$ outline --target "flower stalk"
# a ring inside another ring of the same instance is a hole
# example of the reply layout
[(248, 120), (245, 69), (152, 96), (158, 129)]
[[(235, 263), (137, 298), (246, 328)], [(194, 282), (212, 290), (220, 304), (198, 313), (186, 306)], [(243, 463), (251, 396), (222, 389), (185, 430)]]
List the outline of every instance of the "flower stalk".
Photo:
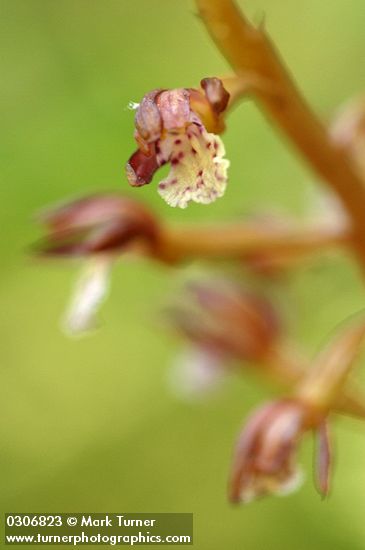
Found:
[(297, 224), (284, 224), (278, 227), (265, 226), (263, 223), (246, 221), (216, 225), (187, 225), (181, 226), (165, 225), (161, 230), (158, 252), (159, 256), (169, 261), (176, 262), (197, 258), (216, 259), (235, 259), (244, 258), (245, 254), (260, 253), (269, 253), (274, 256), (283, 254), (298, 257), (304, 256), (332, 248), (345, 247), (351, 240), (351, 236), (348, 230), (340, 227), (325, 227), (318, 225), (301, 226)]
[[(323, 389), (316, 381), (316, 368), (312, 367), (309, 359), (298, 353), (293, 346), (283, 341), (271, 347), (270, 352), (266, 354), (263, 366), (263, 372), (269, 378), (283, 389), (292, 391), (292, 389), (298, 387), (298, 395), (303, 401), (314, 402), (319, 402), (319, 396), (328, 391), (330, 386), (326, 385), (327, 379), (323, 384)], [(337, 412), (358, 418), (365, 419), (365, 403), (364, 396), (350, 385), (345, 388), (339, 385), (336, 391), (331, 392), (332, 400), (330, 404), (330, 408)], [(319, 395), (316, 399), (317, 391)], [(322, 362), (320, 368), (322, 370)], [(324, 376), (323, 372), (320, 376)]]
[(301, 480), (297, 463), (297, 449), (302, 438), (306, 432), (313, 431), (317, 439), (315, 469), (315, 479), (317, 487), (322, 496), (327, 496), (330, 485), (331, 463), (331, 447), (328, 429), (328, 418), (336, 404), (338, 397), (343, 391), (343, 386), (365, 339), (365, 320), (361, 320), (345, 327), (319, 355), (310, 370), (303, 374), (295, 389), (288, 398), (269, 403), (255, 411), (248, 420), (239, 437), (235, 452), (229, 488), (231, 502), (247, 502), (268, 494), (285, 494), (296, 489)]
[(353, 367), (355, 361), (361, 350), (365, 340), (365, 320), (362, 319), (346, 327), (343, 331), (339, 332), (333, 340), (318, 356), (311, 369), (308, 370), (307, 374), (300, 382), (296, 389), (295, 394), (299, 399), (322, 411), (330, 411), (343, 389), (344, 385)]
[[(365, 196), (364, 181), (355, 167), (346, 149), (336, 144), (325, 127), (311, 109), (298, 90), (262, 26), (257, 28), (250, 24), (232, 0), (196, 0), (199, 13), (215, 43), (231, 65), (239, 78), (256, 75), (256, 85), (252, 87), (252, 93), (269, 119), (282, 131), (314, 170), (340, 199), (350, 219), (352, 236), (352, 245), (363, 270), (365, 273)], [(260, 81), (266, 82), (261, 87)]]
[[(290, 392), (309, 377), (311, 362), (300, 354), (286, 336), (282, 320), (273, 303), (264, 295), (236, 283), (232, 280), (208, 279), (199, 281), (193, 281), (186, 285), (183, 292), (177, 296), (176, 303), (171, 305), (166, 312), (169, 323), (179, 335), (203, 357), (208, 358), (215, 356), (221, 364), (221, 371), (230, 371), (232, 362), (240, 373), (245, 374), (249, 369), (260, 377), (273, 383), (278, 389)], [(365, 397), (351, 387), (339, 388), (331, 405), (336, 412), (365, 419)], [(317, 386), (311, 377), (307, 387)]]

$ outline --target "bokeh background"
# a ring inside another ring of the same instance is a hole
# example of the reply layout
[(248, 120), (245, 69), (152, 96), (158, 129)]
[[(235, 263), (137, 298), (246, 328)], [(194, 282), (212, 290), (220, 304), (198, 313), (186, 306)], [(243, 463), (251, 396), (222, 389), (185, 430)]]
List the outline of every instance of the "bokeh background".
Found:
[[(233, 377), (214, 397), (192, 403), (179, 402), (166, 388), (167, 371), (180, 345), (160, 324), (157, 312), (170, 292), (173, 296), (181, 274), (144, 261), (121, 261), (114, 272), (112, 294), (103, 311), (103, 327), (89, 338), (70, 340), (59, 329), (59, 320), (79, 265), (32, 260), (26, 247), (41, 235), (31, 216), (45, 205), (98, 190), (120, 189), (144, 200), (164, 219), (178, 222), (226, 220), (268, 205), (299, 216), (311, 207), (315, 178), (251, 103), (245, 102), (230, 115), (225, 141), (231, 163), (230, 184), (225, 197), (209, 207), (193, 205), (185, 211), (172, 210), (158, 197), (154, 184), (139, 190), (128, 190), (122, 167), (133, 149), (133, 113), (126, 108), (129, 101), (138, 101), (145, 92), (156, 87), (191, 86), (203, 77), (228, 73), (228, 67), (207, 36), (190, 0), (0, 0), (1, 131), (0, 140), (1, 167), (1, 273), (0, 296), (2, 404), (1, 425), (1, 497), (3, 511), (149, 512), (180, 511), (195, 513), (195, 545), (198, 550), (228, 548), (284, 550), (363, 550), (365, 545), (364, 498), (365, 476), (364, 426), (355, 420), (341, 419), (335, 423), (336, 465), (333, 495), (322, 503), (311, 484), (311, 440), (307, 441), (301, 454), (308, 480), (300, 492), (285, 499), (267, 499), (247, 507), (231, 507), (226, 500), (226, 481), (233, 443), (246, 413), (271, 394), (251, 375), (246, 378)], [(327, 121), (347, 97), (365, 88), (365, 5), (363, 0), (305, 0), (248, 0), (241, 3), (255, 22), (265, 15), (268, 28), (308, 98)], [(312, 266), (298, 271), (277, 291), (286, 296), (289, 330), (312, 355), (339, 321), (363, 307), (365, 296), (357, 269), (347, 258), (320, 257)]]

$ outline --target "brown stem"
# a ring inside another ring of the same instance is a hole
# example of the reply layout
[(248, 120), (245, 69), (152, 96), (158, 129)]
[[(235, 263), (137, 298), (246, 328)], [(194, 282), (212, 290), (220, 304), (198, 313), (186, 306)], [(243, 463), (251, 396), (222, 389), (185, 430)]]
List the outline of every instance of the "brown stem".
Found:
[[(265, 374), (269, 376), (275, 382), (279, 383), (281, 386), (292, 390), (293, 385), (299, 384), (297, 394), (306, 401), (310, 401), (306, 393), (313, 393), (313, 387), (316, 394), (317, 383), (316, 380), (317, 369), (310, 368), (310, 362), (302, 356), (290, 346), (281, 343), (272, 348), (267, 355), (263, 363)], [(331, 406), (338, 412), (352, 416), (365, 419), (365, 412), (364, 397), (352, 388), (348, 388), (344, 391), (341, 390), (337, 383), (336, 387), (337, 393), (331, 392), (332, 399)]]
[[(350, 218), (353, 231), (353, 244), (360, 264), (365, 272), (365, 192), (362, 179), (354, 167), (346, 151), (332, 141), (327, 131), (301, 96), (273, 46), (262, 28), (256, 28), (248, 22), (232, 0), (196, 0), (201, 17), (220, 50), (233, 67), (239, 77), (255, 74), (265, 82), (264, 86), (257, 85), (254, 93), (266, 115), (280, 128), (311, 166), (340, 198)], [(271, 87), (266, 86), (269, 81)]]
[(247, 254), (258, 253), (269, 253), (273, 255), (283, 254), (297, 256), (308, 254), (332, 247), (346, 245), (351, 239), (348, 231), (341, 228), (314, 226), (300, 226), (291, 224), (283, 227), (272, 227), (254, 222), (242, 222), (223, 225), (199, 226), (183, 226), (179, 227), (167, 226), (161, 230), (157, 254), (163, 260), (173, 262), (197, 258), (210, 258), (219, 259), (242, 258)]
[(339, 395), (343, 394), (343, 387), (349, 374), (353, 367), (354, 363), (364, 344), (365, 338), (365, 322), (363, 318), (361, 321), (344, 328), (333, 340), (319, 355), (313, 365), (299, 383), (295, 394), (304, 401), (313, 404), (317, 407), (324, 410), (329, 410), (337, 400)]

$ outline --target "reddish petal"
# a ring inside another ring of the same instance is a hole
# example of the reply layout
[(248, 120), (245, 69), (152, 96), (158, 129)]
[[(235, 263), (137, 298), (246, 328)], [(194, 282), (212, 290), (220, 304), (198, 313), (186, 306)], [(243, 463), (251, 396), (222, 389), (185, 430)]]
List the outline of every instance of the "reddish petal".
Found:
[(275, 412), (277, 408), (277, 403), (272, 402), (254, 412), (248, 420), (244, 428), (239, 437), (234, 458), (229, 485), (229, 498), (232, 503), (236, 503), (240, 502), (242, 493), (250, 482), (251, 476), (254, 475), (254, 462), (261, 444), (261, 436), (267, 422)]
[(47, 226), (53, 231), (65, 231), (71, 228), (84, 228), (89, 225), (94, 225), (98, 223), (102, 223), (116, 216), (120, 216), (123, 211), (128, 212), (134, 209), (134, 203), (128, 198), (114, 194), (96, 194), (85, 197), (47, 209), (39, 214), (39, 220)]
[(201, 85), (210, 104), (214, 111), (219, 114), (225, 110), (228, 104), (229, 99), (230, 95), (224, 87), (222, 81), (215, 77), (211, 78), (206, 78), (201, 81)]
[(159, 110), (156, 104), (156, 98), (162, 91), (158, 89), (148, 93), (144, 96), (136, 113), (135, 121), (136, 129), (145, 142), (155, 141), (161, 136), (162, 122)]
[(317, 444), (316, 463), (316, 467), (315, 471), (316, 475), (316, 483), (317, 489), (324, 499), (328, 495), (330, 487), (331, 464), (332, 460), (331, 446), (330, 441), (327, 422), (325, 421), (321, 423), (316, 432)]
[(131, 186), (137, 187), (142, 186), (149, 183), (152, 179), (154, 174), (159, 166), (155, 154), (148, 156), (146, 156), (142, 151), (138, 150), (131, 156), (126, 166), (126, 173), (128, 181)]

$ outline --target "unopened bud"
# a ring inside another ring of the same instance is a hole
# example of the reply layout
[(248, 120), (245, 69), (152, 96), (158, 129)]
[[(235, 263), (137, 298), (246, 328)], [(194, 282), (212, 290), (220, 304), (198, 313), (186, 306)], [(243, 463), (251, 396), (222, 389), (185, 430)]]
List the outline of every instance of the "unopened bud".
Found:
[(170, 316), (174, 324), (194, 345), (198, 345), (215, 350), (229, 357), (247, 361), (259, 361), (263, 359), (280, 333), (280, 323), (275, 310), (271, 303), (266, 299), (242, 288), (233, 282), (211, 281), (190, 284), (187, 289), (187, 296), (172, 309)]
[(36, 246), (37, 252), (43, 255), (52, 256), (84, 256), (98, 254), (113, 254), (118, 252), (137, 241), (142, 241), (150, 248), (154, 248), (158, 235), (158, 228), (156, 220), (150, 212), (138, 202), (122, 196), (111, 194), (87, 196), (86, 197), (49, 210), (40, 215), (40, 220), (48, 230), (47, 237)]
[(239, 438), (235, 453), (229, 488), (230, 498), (233, 502), (248, 502), (269, 494), (280, 495), (288, 494), (298, 488), (302, 480), (302, 474), (297, 462), (297, 451), (303, 434), (309, 429), (316, 428), (311, 412), (304, 404), (299, 401), (288, 399), (267, 404), (258, 410), (250, 417)]

